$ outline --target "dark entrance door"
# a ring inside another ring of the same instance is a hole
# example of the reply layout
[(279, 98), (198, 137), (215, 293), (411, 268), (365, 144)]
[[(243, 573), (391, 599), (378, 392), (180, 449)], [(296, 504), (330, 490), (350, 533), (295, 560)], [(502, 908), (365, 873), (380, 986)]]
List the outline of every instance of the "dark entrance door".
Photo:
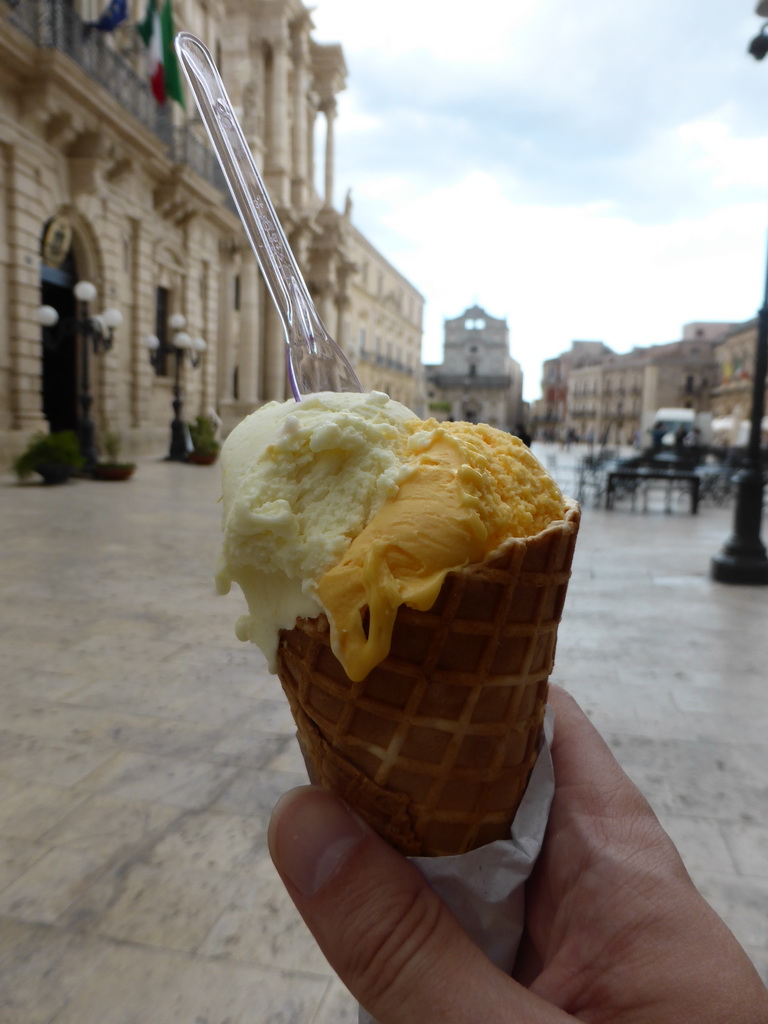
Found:
[(69, 327), (76, 315), (76, 304), (72, 288), (77, 280), (74, 256), (71, 250), (66, 259), (59, 267), (53, 268), (43, 264), (41, 271), (41, 303), (55, 308), (59, 315), (59, 323), (47, 333), (51, 343), (43, 345), (42, 401), (44, 417), (48, 420), (51, 431), (76, 430), (78, 422), (77, 399), (77, 341), (75, 332)]

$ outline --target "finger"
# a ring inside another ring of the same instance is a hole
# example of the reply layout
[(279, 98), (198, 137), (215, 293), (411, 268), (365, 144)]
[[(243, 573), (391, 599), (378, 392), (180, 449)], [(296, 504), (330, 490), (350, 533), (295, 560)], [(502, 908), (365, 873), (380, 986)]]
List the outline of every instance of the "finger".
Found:
[(623, 770), (602, 737), (572, 696), (556, 685), (550, 685), (549, 701), (555, 711), (555, 730), (551, 749), (557, 786), (581, 793), (581, 803), (590, 804), (594, 798), (599, 803), (603, 813), (610, 804), (612, 795), (619, 798), (623, 814), (629, 811), (652, 813), (648, 804)]
[(562, 1024), (573, 1019), (532, 995), (497, 969), (479, 950), (415, 868), (377, 836), (334, 795), (315, 787), (304, 787), (288, 793), (277, 804), (270, 823), (269, 842), (273, 860), (294, 902), (327, 958), (354, 996), (382, 1024), (466, 1024), (480, 1020), (513, 1020), (518, 1024)]

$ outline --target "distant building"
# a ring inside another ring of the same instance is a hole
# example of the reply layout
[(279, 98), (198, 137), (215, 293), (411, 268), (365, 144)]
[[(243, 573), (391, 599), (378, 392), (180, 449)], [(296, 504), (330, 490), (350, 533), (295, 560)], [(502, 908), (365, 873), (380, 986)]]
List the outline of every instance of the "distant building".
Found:
[(425, 415), (425, 398), (421, 363), (424, 299), (414, 286), (385, 259), (359, 231), (349, 225), (347, 231), (348, 253), (351, 261), (346, 291), (348, 298), (343, 317), (342, 343), (365, 390), (379, 390), (405, 405), (420, 416)]
[(487, 423), (504, 430), (513, 430), (516, 423), (525, 421), (525, 412), (522, 396), (523, 378), (520, 366), (509, 352), (509, 330), (506, 320), (492, 317), (480, 306), (474, 305), (459, 316), (445, 321), (444, 360), (442, 364), (424, 366), (427, 398), (427, 413), (438, 419)]
[(699, 412), (711, 411), (711, 391), (719, 375), (715, 353), (720, 338), (731, 325), (720, 323), (686, 325), (681, 341), (646, 347), (637, 347), (627, 354), (610, 353), (595, 361), (573, 369), (569, 378), (567, 424), (580, 438), (607, 444), (637, 444), (643, 448), (650, 441), (644, 434), (646, 422), (657, 409), (665, 407), (689, 408)]
[[(747, 424), (751, 421), (756, 346), (757, 342), (758, 322), (756, 318), (732, 327), (723, 337), (715, 352), (718, 370), (715, 385), (712, 391), (712, 407), (716, 439), (731, 443), (744, 443), (748, 434)], [(768, 425), (766, 416), (763, 421), (764, 431)]]
[(553, 440), (561, 437), (568, 424), (568, 406), (569, 376), (572, 370), (595, 363), (613, 354), (611, 349), (601, 341), (573, 340), (570, 350), (543, 362), (542, 385), (542, 398), (535, 403), (534, 427), (540, 438)]

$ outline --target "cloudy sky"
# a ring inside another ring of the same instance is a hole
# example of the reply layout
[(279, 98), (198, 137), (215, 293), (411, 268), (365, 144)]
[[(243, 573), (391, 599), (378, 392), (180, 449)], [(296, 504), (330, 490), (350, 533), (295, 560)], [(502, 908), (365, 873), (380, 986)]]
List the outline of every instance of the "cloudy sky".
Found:
[(541, 361), (568, 348), (572, 339), (600, 339), (617, 351), (678, 339), (686, 322), (742, 321), (753, 317), (762, 302), (768, 232), (768, 60), (756, 62), (746, 48), (765, 22), (754, 13), (755, 0), (470, 0), (462, 5), (426, 0), (389, 0), (384, 6), (353, 0), (314, 0), (315, 39), (342, 44), (350, 73), (336, 123), (336, 207), (352, 187), (354, 223), (426, 297), (424, 361), (441, 362), (443, 322), (476, 302), (509, 323), (512, 353), (524, 367), (526, 399), (539, 396)]

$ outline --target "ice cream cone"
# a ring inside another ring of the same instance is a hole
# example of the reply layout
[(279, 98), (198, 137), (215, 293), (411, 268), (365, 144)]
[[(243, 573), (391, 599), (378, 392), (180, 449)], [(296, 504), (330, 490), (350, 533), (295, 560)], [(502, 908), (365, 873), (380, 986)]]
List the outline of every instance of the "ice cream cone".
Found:
[(537, 755), (556, 641), (580, 519), (579, 505), (567, 501), (565, 517), (530, 538), (511, 538), (483, 562), (449, 574), (433, 607), (427, 613), (400, 607), (388, 657), (359, 682), (350, 681), (331, 649), (326, 617), (299, 620), (293, 629), (281, 631), (277, 657), (279, 675), (294, 714), (299, 740), (312, 781), (337, 792), (392, 845), (407, 855), (437, 856), (459, 854), (507, 836)]

